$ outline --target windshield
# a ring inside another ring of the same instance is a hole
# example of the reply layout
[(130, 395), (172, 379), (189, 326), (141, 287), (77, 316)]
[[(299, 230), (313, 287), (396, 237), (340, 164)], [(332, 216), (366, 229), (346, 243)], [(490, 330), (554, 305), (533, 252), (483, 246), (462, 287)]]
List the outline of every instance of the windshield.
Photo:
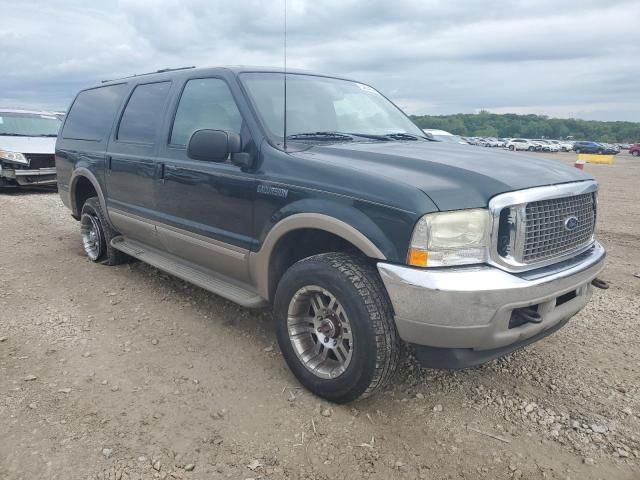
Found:
[(61, 123), (59, 119), (54, 116), (39, 114), (4, 112), (0, 111), (0, 135), (9, 136), (22, 136), (37, 137), (42, 136), (49, 137), (56, 137)]
[[(331, 132), (355, 135), (375, 135), (406, 134), (424, 138), (424, 133), (394, 105), (371, 87), (354, 82), (309, 75), (287, 74), (287, 136), (319, 132)], [(264, 125), (271, 135), (279, 139), (283, 138), (283, 123), (284, 102), (283, 73), (241, 73), (241, 78)]]

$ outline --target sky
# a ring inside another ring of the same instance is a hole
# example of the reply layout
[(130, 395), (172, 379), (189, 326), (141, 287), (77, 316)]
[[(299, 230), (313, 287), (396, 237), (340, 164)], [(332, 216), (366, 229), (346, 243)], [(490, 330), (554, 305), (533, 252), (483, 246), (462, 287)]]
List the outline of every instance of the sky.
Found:
[[(606, 0), (464, 0), (287, 0), (288, 66), (351, 78), (373, 85), (410, 114), (474, 113), (482, 109), (498, 113), (530, 113), (587, 119), (640, 121), (640, 0)], [(108, 79), (170, 67), (188, 66), (249, 65), (282, 66), (283, 58), (284, 0), (98, 0), (0, 0), (2, 24), (0, 31), (0, 106), (65, 110), (78, 90)]]

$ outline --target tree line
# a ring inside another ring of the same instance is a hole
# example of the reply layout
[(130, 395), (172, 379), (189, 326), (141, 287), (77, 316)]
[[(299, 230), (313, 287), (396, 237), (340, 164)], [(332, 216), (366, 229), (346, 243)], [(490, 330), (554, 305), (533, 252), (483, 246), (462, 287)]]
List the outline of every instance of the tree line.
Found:
[(575, 119), (561, 119), (538, 115), (497, 114), (483, 111), (477, 114), (457, 114), (437, 116), (426, 115), (410, 116), (420, 128), (442, 129), (462, 136), (510, 138), (540, 138), (563, 139), (571, 136), (576, 140), (588, 140), (612, 143), (633, 143), (640, 142), (640, 123), (621, 121), (595, 121)]

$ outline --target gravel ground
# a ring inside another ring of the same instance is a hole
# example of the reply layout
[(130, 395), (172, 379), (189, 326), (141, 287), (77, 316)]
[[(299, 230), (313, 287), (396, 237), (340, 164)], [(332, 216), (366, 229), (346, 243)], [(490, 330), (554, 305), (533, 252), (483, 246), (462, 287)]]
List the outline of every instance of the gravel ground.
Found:
[[(492, 479), (640, 479), (640, 277), (640, 208), (640, 160), (621, 154), (613, 166), (586, 165), (601, 183), (599, 237), (608, 249), (608, 264), (602, 277), (612, 283), (608, 291), (597, 290), (590, 305), (559, 332), (536, 344), (483, 367), (457, 372), (422, 370), (408, 357), (394, 384), (377, 397), (345, 406), (331, 405), (302, 390), (286, 368), (275, 344), (274, 328), (269, 312), (246, 310), (140, 263), (114, 267), (91, 264), (82, 254), (78, 227), (55, 193), (9, 192), (0, 195), (0, 479), (353, 479), (357, 478)], [(571, 154), (548, 154), (558, 161), (573, 162)]]

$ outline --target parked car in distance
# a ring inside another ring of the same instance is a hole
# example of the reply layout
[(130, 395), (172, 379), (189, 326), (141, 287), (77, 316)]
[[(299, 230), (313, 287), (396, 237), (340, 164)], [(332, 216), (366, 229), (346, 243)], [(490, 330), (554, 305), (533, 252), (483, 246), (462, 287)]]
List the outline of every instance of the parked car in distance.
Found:
[(503, 147), (506, 145), (503, 141), (493, 137), (489, 137), (484, 139), (488, 146), (497, 148), (498, 147)]
[(535, 140), (529, 140), (535, 147), (535, 151), (543, 151), (545, 146), (542, 142)]
[(617, 154), (620, 152), (620, 148), (618, 145), (606, 143), (601, 143), (601, 144), (605, 149), (605, 153), (612, 154)]
[(507, 143), (506, 148), (512, 151), (526, 150), (527, 151), (534, 151), (538, 148), (536, 145), (527, 139), (519, 138), (514, 138)]
[(449, 143), (454, 143), (458, 144), (469, 145), (461, 136), (455, 135), (443, 130), (431, 129), (422, 129), (426, 134), (432, 138), (437, 141)]
[(629, 149), (629, 153), (634, 156), (640, 156), (640, 143), (636, 143), (636, 144), (631, 145)]
[(568, 141), (552, 140), (547, 140), (551, 143), (558, 146), (559, 151), (566, 152), (570, 152), (573, 148), (573, 143), (572, 143)]
[(533, 141), (540, 145), (542, 151), (550, 152), (554, 153), (559, 151), (560, 150), (559, 146), (555, 144), (548, 140), (541, 139), (537, 139)]
[(516, 158), (508, 152), (468, 148), (430, 140), (402, 111), (372, 87), (349, 80), (295, 71), (287, 72), (287, 109), (283, 109), (283, 71), (254, 67), (173, 70), (109, 81), (79, 92), (72, 104), (55, 147), (60, 197), (79, 222), (83, 248), (90, 261), (114, 266), (132, 256), (246, 307), (272, 306), (277, 339), (284, 359), (300, 383), (319, 396), (342, 403), (373, 394), (389, 382), (399, 362), (402, 341), (414, 344), (418, 361), (434, 368), (461, 368), (477, 365), (519, 349), (556, 331), (589, 302), (593, 280), (603, 267), (605, 252), (595, 238), (597, 182), (580, 169), (539, 158)]
[(551, 140), (547, 140), (543, 139), (542, 140), (538, 140), (542, 145), (542, 149), (546, 152), (550, 152), (554, 153), (560, 151), (560, 146), (555, 144)]
[(483, 139), (479, 137), (462, 137), (468, 144), (476, 146), (488, 146), (487, 142)]
[(573, 146), (573, 150), (577, 153), (604, 154), (616, 154), (620, 152), (618, 150), (606, 145), (597, 142), (587, 141), (576, 141)]
[(41, 185), (56, 185), (55, 152), (55, 143), (58, 131), (61, 124), (60, 120), (51, 112), (0, 108), (0, 187), (7, 187)]

